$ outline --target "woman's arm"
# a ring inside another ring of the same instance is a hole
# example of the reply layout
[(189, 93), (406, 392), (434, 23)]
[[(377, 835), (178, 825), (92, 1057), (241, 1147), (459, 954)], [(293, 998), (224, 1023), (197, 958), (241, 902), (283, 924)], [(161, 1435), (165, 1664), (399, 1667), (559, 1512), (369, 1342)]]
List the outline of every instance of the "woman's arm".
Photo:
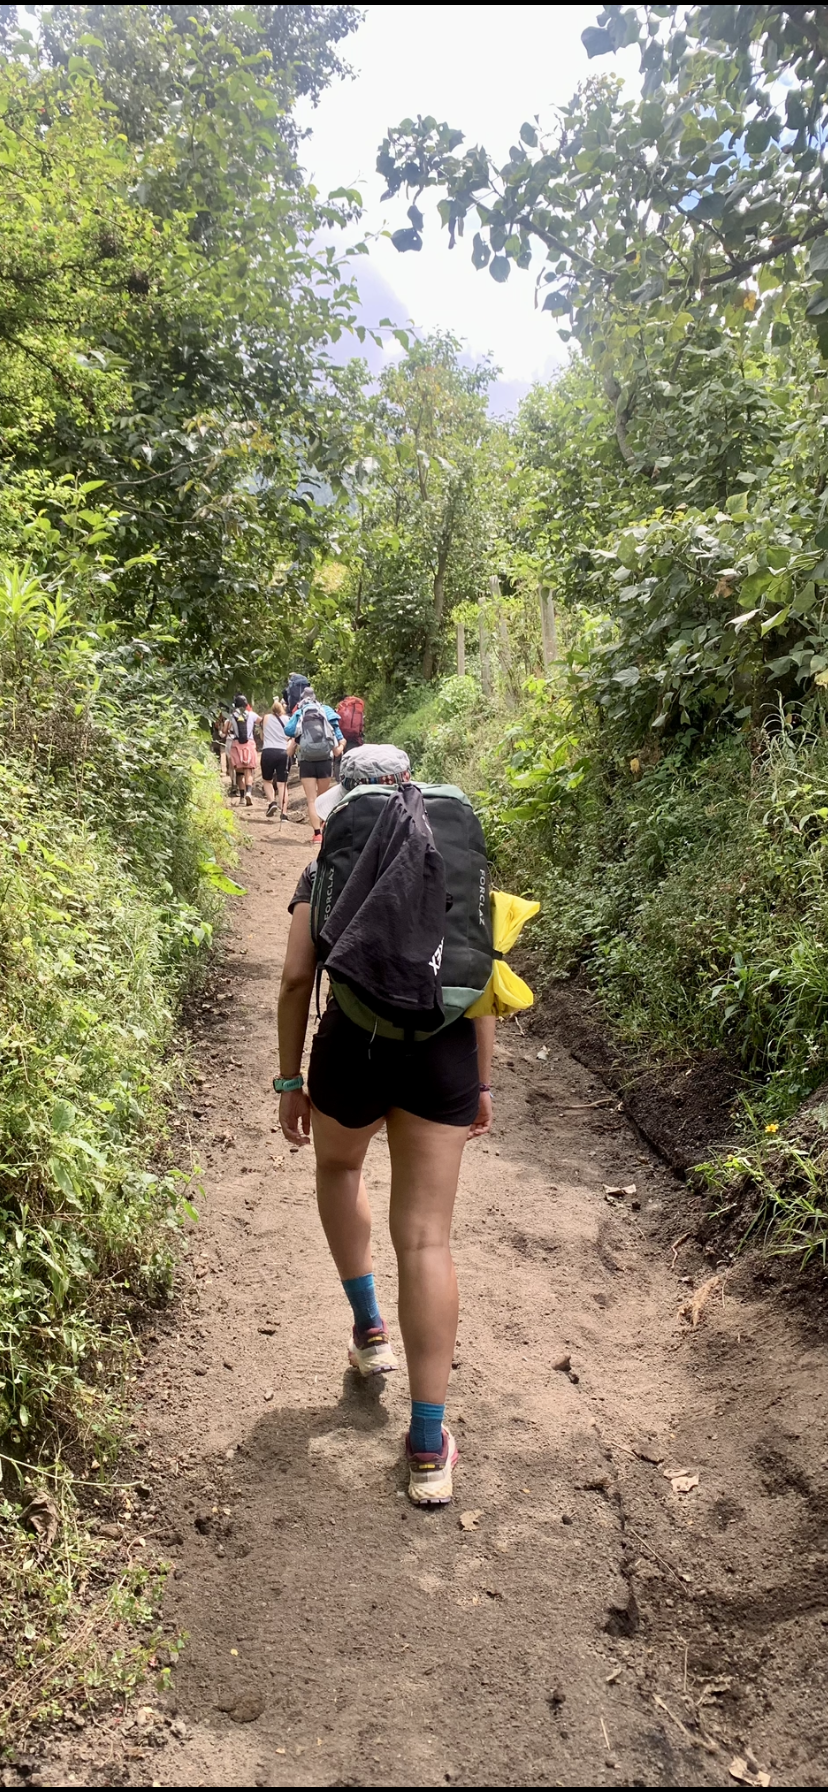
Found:
[[(494, 1016), (484, 1016), (474, 1021), (477, 1038), (479, 1079), (481, 1084), (490, 1084), (495, 1036), (496, 1020)], [(481, 1136), (490, 1130), (492, 1121), (492, 1098), (490, 1090), (480, 1090), (478, 1112), (468, 1135), (472, 1138)]]
[[(310, 903), (304, 902), (297, 905), (292, 916), (280, 988), (278, 1006), (278, 1027), (280, 1075), (287, 1080), (299, 1075), (316, 972), (316, 954), (310, 931)], [(309, 1142), (310, 1122), (310, 1100), (303, 1088), (281, 1094), (279, 1116), (283, 1134), (291, 1143), (304, 1144)]]

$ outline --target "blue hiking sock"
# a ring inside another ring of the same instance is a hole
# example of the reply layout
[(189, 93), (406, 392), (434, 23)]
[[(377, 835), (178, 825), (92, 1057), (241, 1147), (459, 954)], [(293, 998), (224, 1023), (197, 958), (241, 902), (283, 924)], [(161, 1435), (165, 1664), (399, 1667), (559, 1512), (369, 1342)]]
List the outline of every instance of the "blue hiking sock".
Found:
[(362, 1276), (343, 1280), (342, 1286), (351, 1305), (357, 1330), (362, 1331), (371, 1326), (381, 1323), (381, 1316), (377, 1301), (373, 1273)]
[(441, 1454), (443, 1446), (442, 1428), (445, 1406), (416, 1400), (412, 1400), (411, 1407), (410, 1438), (410, 1446), (413, 1452)]

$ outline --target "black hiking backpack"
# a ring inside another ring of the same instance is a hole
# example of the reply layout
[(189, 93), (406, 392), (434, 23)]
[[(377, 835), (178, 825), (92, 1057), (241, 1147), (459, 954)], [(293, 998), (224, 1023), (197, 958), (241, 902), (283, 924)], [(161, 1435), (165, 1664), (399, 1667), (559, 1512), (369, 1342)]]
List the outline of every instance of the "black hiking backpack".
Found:
[[(446, 901), (445, 927), (440, 968), (444, 1028), (459, 1018), (481, 995), (492, 973), (493, 947), (489, 870), (482, 828), (470, 802), (458, 787), (450, 785), (420, 785), (420, 789), (434, 842), (444, 864)], [(343, 798), (328, 816), (313, 883), (310, 926), (320, 965), (323, 969), (327, 954), (322, 933), (389, 799), (396, 794), (393, 786), (360, 785)], [(347, 986), (330, 977), (330, 987), (339, 1008), (357, 1025), (384, 1038), (401, 1040), (412, 1039), (411, 1027), (401, 1013), (396, 1020), (369, 1007)], [(433, 1036), (433, 1030), (414, 1030), (413, 1039), (418, 1042)]]
[(246, 744), (250, 737), (251, 731), (251, 718), (249, 712), (238, 708), (233, 711), (233, 720), (235, 737), (242, 744)]
[(309, 681), (305, 675), (297, 673), (291, 673), (284, 694), (289, 716), (292, 715), (300, 700), (303, 692), (308, 687)]

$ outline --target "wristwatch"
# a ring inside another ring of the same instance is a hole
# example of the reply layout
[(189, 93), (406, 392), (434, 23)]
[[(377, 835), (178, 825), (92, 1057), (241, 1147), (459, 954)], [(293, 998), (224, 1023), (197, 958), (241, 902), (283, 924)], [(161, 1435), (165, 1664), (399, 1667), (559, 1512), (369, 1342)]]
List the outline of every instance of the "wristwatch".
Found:
[(273, 1081), (273, 1085), (274, 1091), (278, 1094), (289, 1092), (302, 1089), (304, 1084), (304, 1079), (301, 1074), (292, 1078), (284, 1078), (280, 1076), (274, 1076)]

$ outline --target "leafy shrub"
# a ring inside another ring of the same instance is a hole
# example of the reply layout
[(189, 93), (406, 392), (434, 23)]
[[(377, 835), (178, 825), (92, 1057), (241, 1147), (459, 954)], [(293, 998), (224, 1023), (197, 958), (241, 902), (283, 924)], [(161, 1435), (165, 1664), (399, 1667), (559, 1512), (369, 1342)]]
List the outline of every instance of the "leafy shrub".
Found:
[(408, 752), (415, 776), (429, 782), (463, 782), (474, 760), (475, 748), (484, 723), (491, 714), (491, 705), (483, 698), (478, 682), (472, 677), (455, 675), (444, 680), (436, 687), (423, 687), (408, 694), (408, 703), (415, 699), (414, 707), (397, 706), (379, 713), (372, 729), (373, 734), (387, 739)]
[(0, 1426), (19, 1448), (26, 1432), (47, 1425), (84, 1431), (105, 1421), (105, 1391), (125, 1306), (158, 1296), (170, 1280), (172, 1236), (183, 1209), (179, 1179), (163, 1167), (164, 1101), (180, 1071), (170, 1049), (178, 999), (210, 940), (232, 845), (214, 767), (203, 759), (196, 726), (148, 647), (109, 648), (79, 614), (77, 587), (12, 563), (0, 569), (0, 842), (0, 1023), (4, 1046), (0, 1060)]
[(547, 974), (564, 975), (582, 964), (623, 1036), (638, 1048), (679, 1055), (720, 1046), (763, 1083), (762, 1113), (769, 1118), (788, 1114), (828, 1072), (828, 738), (785, 725), (762, 737), (726, 736), (707, 755), (624, 756), (607, 750), (599, 732), (585, 743), (574, 734), (572, 716), (559, 711), (557, 737), (549, 716), (547, 741), (539, 745), (532, 718), (489, 754), (486, 806), (487, 837), (504, 879), (540, 897)]

